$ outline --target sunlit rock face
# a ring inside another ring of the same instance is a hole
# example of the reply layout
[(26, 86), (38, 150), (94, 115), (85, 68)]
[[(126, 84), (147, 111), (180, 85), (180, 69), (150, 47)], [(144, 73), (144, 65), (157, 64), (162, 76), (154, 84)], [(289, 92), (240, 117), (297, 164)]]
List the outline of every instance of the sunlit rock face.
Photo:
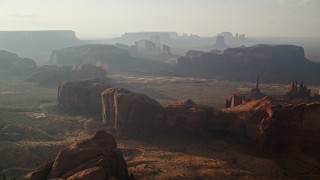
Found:
[(83, 64), (94, 64), (98, 62), (109, 64), (109, 65), (118, 64), (124, 63), (132, 59), (130, 54), (127, 50), (120, 48), (118, 48), (112, 45), (105, 45), (93, 44), (91, 45), (87, 45), (77, 46), (66, 48), (56, 50), (52, 52), (50, 60), (51, 63), (59, 65), (71, 65), (71, 66)]
[(126, 180), (130, 179), (128, 172), (127, 165), (121, 151), (117, 147), (117, 143), (114, 137), (110, 134), (105, 131), (101, 130), (96, 132), (93, 136), (88, 139), (83, 140), (79, 141), (60, 151), (53, 162), (33, 172), (32, 172), (25, 176), (25, 179), (31, 180), (54, 179), (83, 179), (81, 180), (90, 179), (95, 179), (99, 180), (110, 179), (115, 179)]
[(267, 97), (262, 99), (248, 102), (232, 108), (228, 108), (221, 110), (225, 113), (229, 115), (229, 121), (232, 127), (238, 128), (240, 132), (247, 134), (251, 138), (257, 140), (258, 143), (262, 151), (268, 154), (278, 155), (282, 157), (293, 158), (307, 164), (309, 164), (313, 167), (320, 167), (320, 157), (319, 153), (320, 139), (320, 123), (319, 119), (320, 115), (320, 103), (305, 103), (297, 104), (278, 102)]
[(61, 109), (79, 114), (88, 114), (98, 116), (100, 116), (101, 112), (101, 93), (106, 89), (111, 87), (105, 81), (95, 80), (85, 80), (81, 81), (64, 81), (60, 83), (58, 90), (58, 102)]

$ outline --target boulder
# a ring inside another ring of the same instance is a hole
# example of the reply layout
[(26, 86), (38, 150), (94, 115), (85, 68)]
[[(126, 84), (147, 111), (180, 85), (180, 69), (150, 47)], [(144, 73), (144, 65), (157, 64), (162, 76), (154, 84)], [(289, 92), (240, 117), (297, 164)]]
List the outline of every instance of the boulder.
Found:
[(25, 179), (31, 180), (50, 179), (63, 179), (72, 180), (77, 179), (86, 180), (93, 179), (102, 180), (111, 178), (125, 180), (130, 178), (128, 174), (127, 165), (121, 151), (117, 148), (117, 144), (115, 138), (110, 134), (103, 130), (96, 132), (93, 136), (88, 139), (83, 140), (76, 143), (60, 151), (56, 157), (53, 163), (51, 163), (46, 166), (26, 175)]
[(163, 118), (163, 108), (160, 103), (153, 99), (147, 96), (140, 94), (133, 93), (125, 89), (119, 88), (109, 88), (102, 93), (102, 113), (103, 121), (107, 124), (113, 125), (115, 129), (138, 130), (145, 130), (162, 124)]
[(65, 110), (83, 114), (88, 114), (97, 115), (97, 116), (101, 114), (101, 93), (106, 89), (111, 87), (104, 81), (99, 80), (94, 80), (72, 81), (64, 81), (60, 83), (58, 90), (58, 102), (60, 108)]

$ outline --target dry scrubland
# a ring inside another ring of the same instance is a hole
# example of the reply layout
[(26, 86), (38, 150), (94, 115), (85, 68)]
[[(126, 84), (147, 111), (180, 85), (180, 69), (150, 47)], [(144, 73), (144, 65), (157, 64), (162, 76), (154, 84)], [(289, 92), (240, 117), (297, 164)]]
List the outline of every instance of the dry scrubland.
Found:
[[(55, 157), (58, 151), (81, 138), (88, 137), (97, 129), (108, 128), (99, 121), (88, 117), (69, 115), (58, 111), (56, 107), (57, 101), (57, 88), (44, 88), (18, 80), (8, 81), (0, 79), (0, 178), (15, 179), (27, 172), (47, 163)], [(164, 135), (152, 137), (126, 137), (113, 132), (117, 139), (119, 146), (122, 150), (127, 161), (130, 173), (134, 173), (139, 179), (215, 179), (256, 178), (260, 179), (269, 178), (294, 178), (287, 173), (282, 166), (289, 166), (290, 162), (284, 163), (281, 167), (276, 161), (263, 158), (256, 155), (250, 144), (245, 138), (228, 136), (195, 138)], [(224, 106), (224, 99), (235, 92), (244, 92), (253, 87), (255, 83), (245, 83), (220, 80), (173, 77), (145, 76), (137, 76), (122, 74), (109, 76), (114, 80), (113, 85), (127, 88), (134, 92), (146, 94), (164, 104), (177, 99), (192, 99), (197, 103), (215, 106), (218, 109)], [(279, 95), (286, 91), (287, 85), (269, 84), (262, 84), (261, 88), (266, 94)], [(318, 87), (311, 87), (315, 91)]]

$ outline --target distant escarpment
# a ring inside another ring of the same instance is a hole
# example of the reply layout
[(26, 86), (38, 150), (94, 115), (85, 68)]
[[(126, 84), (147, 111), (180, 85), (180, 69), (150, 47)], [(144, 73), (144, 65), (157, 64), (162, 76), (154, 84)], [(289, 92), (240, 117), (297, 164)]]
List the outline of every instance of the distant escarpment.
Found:
[(37, 56), (41, 56), (50, 54), (52, 50), (65, 47), (71, 46), (78, 45), (82, 43), (76, 36), (75, 32), (70, 30), (55, 30), (49, 31), (0, 31), (0, 49), (16, 52), (24, 56), (33, 57)]
[(36, 70), (36, 64), (34, 60), (26, 58), (22, 58), (17, 55), (17, 54), (6, 51), (0, 50), (0, 73), (12, 76), (19, 75), (26, 75), (30, 74), (34, 71)]
[(93, 44), (91, 45), (86, 45), (71, 47), (55, 50), (51, 53), (50, 63), (58, 65), (67, 65), (71, 66), (85, 63), (89, 63), (93, 64), (98, 63), (105, 63), (109, 66), (115, 66), (120, 64), (124, 64), (131, 60), (131, 55), (126, 49), (118, 48), (112, 45), (107, 45)]
[(304, 50), (302, 47), (291, 45), (256, 45), (249, 47), (230, 48), (224, 51), (218, 52), (214, 51), (210, 52), (192, 51), (188, 51), (185, 56), (177, 59), (177, 70), (183, 73), (196, 76), (222, 76), (233, 79), (247, 81), (257, 74), (263, 75), (265, 81), (272, 82), (286, 82), (292, 79), (306, 79), (307, 83), (320, 84), (319, 76), (320, 74), (320, 64), (313, 63), (304, 57)]

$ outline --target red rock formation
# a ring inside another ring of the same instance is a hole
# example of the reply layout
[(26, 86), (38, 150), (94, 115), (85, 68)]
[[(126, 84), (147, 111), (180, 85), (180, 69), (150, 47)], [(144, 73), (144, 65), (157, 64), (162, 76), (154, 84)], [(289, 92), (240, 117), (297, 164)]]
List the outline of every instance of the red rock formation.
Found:
[(197, 133), (205, 130), (208, 123), (212, 118), (213, 114), (212, 107), (202, 106), (196, 104), (190, 100), (182, 101), (168, 105), (167, 107), (163, 107), (155, 100), (143, 95), (133, 93), (125, 89), (119, 88), (109, 88), (102, 93), (102, 114), (104, 122), (112, 126), (116, 129), (121, 128), (128, 130), (138, 130), (161, 129), (160, 128), (182, 130), (185, 132), (193, 132)]
[(164, 122), (164, 126), (167, 128), (173, 128), (182, 130), (189, 133), (194, 132), (202, 132), (207, 129), (207, 125), (208, 123), (212, 118), (213, 112), (212, 108), (195, 104), (193, 101), (188, 99), (189, 100), (182, 101), (168, 105), (165, 109), (165, 114), (166, 114)]
[(232, 116), (237, 117), (231, 120), (233, 127), (243, 128), (248, 136), (252, 138), (257, 139), (263, 151), (270, 153), (280, 154), (287, 157), (293, 157), (313, 166), (314, 167), (320, 167), (320, 121), (320, 104), (314, 103), (309, 104), (305, 103), (294, 105), (287, 103), (282, 103), (278, 101), (274, 101), (268, 98), (264, 98), (264, 99), (248, 102), (233, 108), (224, 109), (223, 112)]
[(87, 80), (85, 81), (64, 81), (60, 83), (58, 90), (58, 99), (59, 107), (65, 110), (83, 113), (88, 114), (101, 115), (101, 93), (106, 89), (110, 87), (105, 81), (93, 80)]
[(153, 127), (161, 122), (163, 118), (163, 107), (157, 101), (146, 96), (141, 94), (136, 94), (129, 91), (125, 89), (119, 88), (109, 88), (102, 93), (102, 115), (104, 123), (110, 124), (116, 128), (133, 129), (149, 128)]
[(97, 131), (91, 138), (84, 140), (78, 142), (60, 151), (53, 163), (46, 165), (46, 166), (26, 175), (25, 179), (31, 180), (50, 179), (63, 179), (72, 180), (76, 179), (83, 180), (87, 180), (91, 179), (102, 180), (111, 178), (124, 180), (129, 179), (127, 167), (126, 163), (121, 152), (117, 149), (117, 145), (116, 141), (112, 135), (107, 133), (104, 131)]

